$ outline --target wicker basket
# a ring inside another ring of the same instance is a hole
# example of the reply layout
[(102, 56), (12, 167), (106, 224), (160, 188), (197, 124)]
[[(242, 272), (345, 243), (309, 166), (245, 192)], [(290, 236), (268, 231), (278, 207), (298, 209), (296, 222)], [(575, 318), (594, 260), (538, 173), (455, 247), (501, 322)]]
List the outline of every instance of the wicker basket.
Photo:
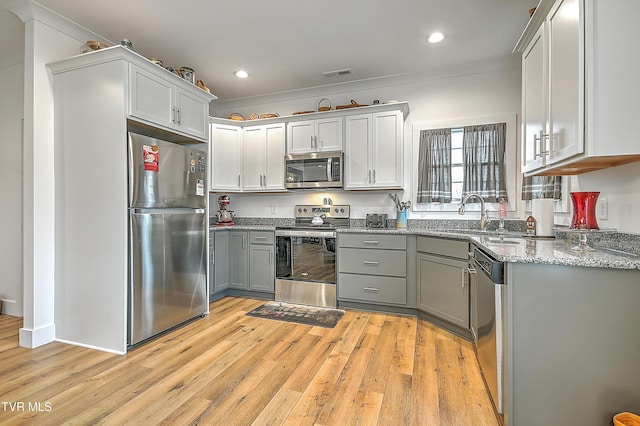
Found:
[(359, 104), (354, 100), (352, 99), (350, 104), (344, 105), (340, 105), (336, 106), (336, 110), (341, 109), (352, 108), (357, 107), (366, 106), (368, 105)]
[[(329, 99), (328, 98), (324, 98), (319, 101), (317, 111), (318, 109), (318, 112), (328, 111), (331, 110), (331, 103)], [(326, 101), (328, 103), (328, 107), (326, 104), (324, 105), (321, 104)]]
[(228, 117), (228, 119), (239, 121), (244, 121), (244, 118), (242, 114), (238, 113), (231, 113)]
[(613, 419), (614, 426), (640, 426), (640, 416), (627, 412), (621, 412), (623, 413), (616, 414)]

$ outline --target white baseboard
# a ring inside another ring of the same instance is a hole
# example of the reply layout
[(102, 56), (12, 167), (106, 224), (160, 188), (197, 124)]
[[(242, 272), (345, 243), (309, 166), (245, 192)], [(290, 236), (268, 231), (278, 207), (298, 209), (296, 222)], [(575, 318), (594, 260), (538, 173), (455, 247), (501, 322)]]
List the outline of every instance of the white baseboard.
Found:
[(6, 299), (2, 299), (2, 314), (5, 314), (18, 317), (22, 317), (22, 307), (14, 300)]
[(72, 345), (87, 348), (101, 351), (115, 354), (119, 355), (123, 355), (126, 354), (126, 351), (123, 352), (105, 348), (94, 346), (92, 345), (82, 344), (75, 342), (62, 339), (55, 339), (56, 342), (58, 342)]
[(32, 349), (54, 341), (55, 337), (55, 324), (50, 324), (36, 329), (21, 328), (19, 331), (19, 342), (20, 346)]

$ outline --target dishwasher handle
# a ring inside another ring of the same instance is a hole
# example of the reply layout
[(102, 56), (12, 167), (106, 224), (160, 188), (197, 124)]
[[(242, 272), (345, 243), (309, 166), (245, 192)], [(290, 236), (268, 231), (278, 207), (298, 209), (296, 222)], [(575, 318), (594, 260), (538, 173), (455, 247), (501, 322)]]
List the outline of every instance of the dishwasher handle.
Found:
[(505, 284), (504, 275), (504, 263), (495, 259), (477, 248), (475, 248), (474, 251), (473, 262), (482, 273), (489, 277), (492, 283), (497, 284)]

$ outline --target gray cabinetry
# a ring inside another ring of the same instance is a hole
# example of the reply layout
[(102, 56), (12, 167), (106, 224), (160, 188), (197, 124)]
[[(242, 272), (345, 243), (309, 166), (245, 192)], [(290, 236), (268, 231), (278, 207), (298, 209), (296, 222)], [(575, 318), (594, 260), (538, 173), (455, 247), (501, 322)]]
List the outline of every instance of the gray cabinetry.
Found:
[(246, 231), (229, 231), (229, 257), (228, 261), (229, 269), (229, 288), (235, 289), (248, 290), (248, 273), (249, 267), (248, 258), (248, 235)]
[(418, 237), (417, 250), (418, 309), (459, 326), (465, 329), (469, 329), (469, 285), (468, 260), (469, 244), (465, 241), (426, 237)]
[(275, 237), (274, 232), (266, 231), (251, 231), (249, 234), (250, 247), (249, 252), (249, 290), (268, 292), (274, 292), (275, 274), (275, 267), (274, 263), (275, 255)]
[(387, 305), (405, 306), (407, 302), (407, 258), (406, 253), (407, 237), (397, 235), (364, 234), (338, 234), (338, 299), (342, 300)]
[(213, 232), (213, 261), (215, 265), (209, 273), (214, 276), (213, 283), (213, 288), (210, 292), (210, 294), (214, 294), (229, 288), (229, 232), (224, 231)]

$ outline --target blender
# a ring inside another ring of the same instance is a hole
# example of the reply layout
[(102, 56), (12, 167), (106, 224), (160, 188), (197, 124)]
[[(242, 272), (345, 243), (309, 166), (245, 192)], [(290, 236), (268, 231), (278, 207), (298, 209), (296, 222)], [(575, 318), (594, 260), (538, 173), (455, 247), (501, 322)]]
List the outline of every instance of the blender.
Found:
[(218, 197), (219, 209), (216, 214), (217, 218), (217, 226), (230, 226), (234, 225), (233, 221), (234, 213), (233, 211), (227, 209), (230, 202), (230, 197), (227, 195), (222, 195)]

